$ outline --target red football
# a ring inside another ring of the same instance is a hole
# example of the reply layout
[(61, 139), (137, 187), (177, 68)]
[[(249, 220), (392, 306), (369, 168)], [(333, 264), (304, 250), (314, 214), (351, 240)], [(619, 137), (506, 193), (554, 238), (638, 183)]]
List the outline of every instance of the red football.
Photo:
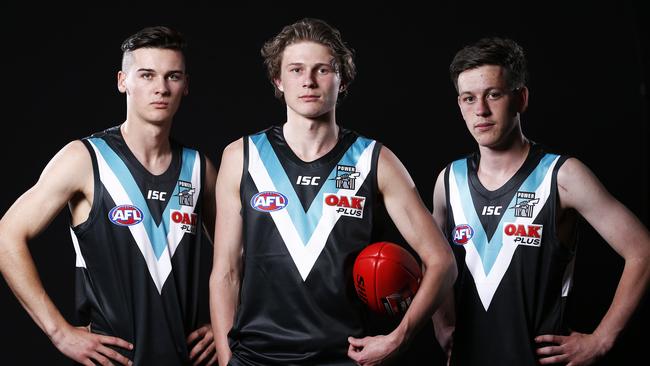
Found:
[(379, 242), (370, 245), (360, 252), (355, 261), (353, 269), (354, 284), (358, 295), (365, 304), (372, 310), (380, 314), (401, 315), (405, 313), (418, 289), (422, 277), (422, 273), (419, 265), (415, 258), (404, 248), (396, 244), (388, 242)]

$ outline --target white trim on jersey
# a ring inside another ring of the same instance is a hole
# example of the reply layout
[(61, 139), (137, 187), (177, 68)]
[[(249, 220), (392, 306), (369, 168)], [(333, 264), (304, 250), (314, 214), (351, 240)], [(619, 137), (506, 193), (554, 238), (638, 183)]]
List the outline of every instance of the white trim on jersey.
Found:
[[(281, 210), (270, 212), (272, 218), (304, 282), (305, 281), (323, 249), (332, 230), (340, 217), (334, 210), (326, 209), (324, 204), (322, 214), (314, 231), (306, 244), (302, 240), (287, 210)], [(249, 137), (249, 171), (257, 188), (260, 192), (267, 191), (277, 191), (275, 186), (261, 159), (255, 143)], [(361, 154), (356, 165), (356, 170), (360, 175), (356, 180), (356, 187), (354, 191), (339, 189), (336, 193), (337, 195), (354, 196), (363, 184), (371, 169), (372, 152), (376, 141), (372, 141)]]
[[(170, 230), (167, 236), (167, 243), (159, 259), (156, 258), (151, 241), (143, 224), (140, 223), (128, 226), (132, 236), (145, 260), (150, 275), (160, 294), (165, 282), (171, 272), (171, 257), (177, 248), (180, 241), (183, 237), (184, 232), (176, 225), (175, 229)], [(117, 206), (124, 205), (134, 205), (120, 182), (93, 142), (89, 141), (94, 150), (97, 160), (99, 170), (100, 180)], [(192, 185), (197, 189), (196, 194), (197, 198), (200, 190), (200, 159), (197, 155), (194, 164), (193, 180)], [(188, 208), (188, 212), (193, 212), (197, 202), (193, 202), (193, 206)], [(185, 211), (182, 206), (181, 211)]]
[(78, 239), (71, 227), (70, 231), (75, 252), (75, 266), (81, 268), (87, 268), (86, 265), (85, 260), (81, 252), (79, 244)]
[[(471, 273), (484, 309), (487, 311), (490, 305), (492, 299), (501, 281), (511, 262), (513, 256), (518, 244), (511, 240), (503, 240), (501, 248), (490, 271), (486, 274), (480, 253), (479, 254), (472, 238), (463, 246), (466, 252), (465, 259), (466, 265)], [(454, 223), (459, 224), (469, 222), (464, 213), (459, 190), (455, 176), (454, 170), (450, 168), (449, 177), (450, 203), (453, 210)], [(551, 164), (546, 173), (542, 182), (535, 192), (535, 197), (540, 199), (537, 207), (543, 207), (549, 197), (551, 188), (550, 182), (552, 178), (554, 168), (559, 158), (558, 156)], [(514, 223), (527, 225), (532, 223), (536, 218), (541, 210), (535, 210), (536, 212), (532, 218), (519, 217), (515, 218)], [(495, 232), (492, 236), (503, 235), (503, 232)], [(475, 207), (472, 203), (471, 208)]]

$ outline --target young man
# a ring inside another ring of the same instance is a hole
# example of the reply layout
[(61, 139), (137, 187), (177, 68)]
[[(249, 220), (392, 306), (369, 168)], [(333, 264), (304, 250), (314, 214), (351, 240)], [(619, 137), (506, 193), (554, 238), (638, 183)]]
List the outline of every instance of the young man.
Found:
[[(451, 287), (455, 277), (453, 255), (420, 198), (408, 173), (394, 154), (378, 143), (337, 125), (335, 112), (339, 94), (347, 89), (355, 75), (352, 53), (343, 42), (339, 32), (321, 20), (304, 19), (286, 27), (261, 49), (277, 96), (283, 97), (287, 107), (286, 123), (236, 141), (225, 149), (216, 186), (218, 204), (214, 263), (211, 278), (211, 312), (220, 365), (376, 365), (396, 355), (408, 342), (441, 300), (440, 294)], [(354, 291), (351, 268), (356, 256), (371, 240), (373, 210), (382, 198), (388, 212), (407, 241), (419, 255), (426, 270), (419, 290), (399, 326), (389, 335), (363, 338), (362, 305)]]
[[(584, 365), (594, 362), (611, 348), (644, 294), (650, 275), (650, 238), (647, 230), (629, 210), (608, 193), (591, 171), (577, 159), (548, 153), (522, 134), (520, 115), (526, 110), (529, 94), (526, 84), (526, 62), (522, 48), (510, 39), (489, 38), (466, 47), (457, 53), (450, 67), (451, 76), (458, 93), (458, 105), (469, 130), (478, 144), (477, 153), (451, 163), (438, 177), (433, 195), (434, 217), (448, 237), (457, 259), (459, 274), (455, 288), (455, 332), (453, 302), (447, 303), (435, 314), (434, 322), (440, 343), (450, 349), (453, 340), (450, 363), (458, 365), (530, 365), (556, 363)], [(625, 267), (613, 301), (606, 315), (592, 334), (569, 333), (564, 318), (565, 300), (570, 288), (575, 250), (577, 215), (584, 217), (625, 260)]]
[[(0, 269), (12, 290), (33, 319), (62, 353), (81, 364), (174, 365), (216, 360), (210, 324), (198, 327), (200, 303), (208, 301), (205, 295), (198, 293), (200, 248), (210, 242), (202, 226), (209, 230), (214, 226), (214, 184), (217, 174), (209, 160), (194, 150), (183, 147), (169, 139), (172, 120), (184, 95), (188, 93), (188, 81), (185, 69), (184, 41), (180, 33), (165, 27), (152, 27), (141, 30), (123, 43), (122, 70), (117, 73), (117, 89), (126, 94), (127, 114), (125, 123), (89, 137), (69, 143), (50, 161), (35, 186), (19, 198), (0, 221)], [(71, 235), (76, 254), (76, 311), (84, 326), (74, 327), (64, 319), (43, 289), (26, 243), (44, 229), (67, 204), (71, 213)]]

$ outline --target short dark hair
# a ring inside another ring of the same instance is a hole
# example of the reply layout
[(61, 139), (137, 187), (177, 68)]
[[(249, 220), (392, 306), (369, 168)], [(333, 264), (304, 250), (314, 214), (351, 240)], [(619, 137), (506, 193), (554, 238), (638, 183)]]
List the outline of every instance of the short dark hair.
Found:
[(184, 37), (180, 32), (165, 26), (155, 26), (145, 28), (130, 36), (122, 43), (121, 48), (123, 52), (123, 67), (124, 65), (124, 59), (129, 53), (141, 48), (153, 48), (177, 50), (181, 52), (184, 58), (186, 58), (185, 52), (186, 44)]
[(458, 78), (459, 74), (467, 70), (476, 68), (485, 65), (497, 65), (504, 68), (508, 87), (513, 90), (518, 89), (526, 85), (528, 77), (527, 65), (523, 48), (513, 40), (505, 38), (493, 37), (481, 39), (473, 44), (466, 46), (457, 52), (449, 68), (451, 79), (458, 92)]
[(261, 51), (267, 70), (268, 77), (274, 88), (276, 97), (281, 98), (283, 94), (276, 86), (274, 80), (279, 78), (280, 74), (282, 57), (283, 53), (287, 46), (303, 41), (309, 41), (318, 43), (328, 47), (331, 51), (334, 57), (335, 67), (341, 79), (341, 85), (345, 87), (345, 92), (356, 76), (356, 69), (353, 58), (355, 52), (344, 43), (338, 30), (321, 19), (305, 18), (290, 25), (285, 26), (282, 31), (263, 45)]

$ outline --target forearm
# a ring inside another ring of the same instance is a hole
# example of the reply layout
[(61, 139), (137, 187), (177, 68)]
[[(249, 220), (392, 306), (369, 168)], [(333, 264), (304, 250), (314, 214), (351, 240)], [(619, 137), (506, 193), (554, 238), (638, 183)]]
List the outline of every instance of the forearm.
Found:
[(0, 232), (0, 266), (0, 270), (7, 283), (23, 307), (34, 321), (53, 342), (63, 329), (69, 325), (46, 293), (40, 280), (26, 242), (8, 236)]
[(228, 339), (228, 333), (232, 327), (238, 303), (238, 296), (240, 284), (239, 274), (233, 271), (223, 272), (213, 271), (210, 281), (210, 288), (211, 298), (210, 307), (211, 319), (215, 341), (216, 349), (220, 365), (225, 365), (229, 361), (231, 354)]
[(597, 335), (603, 340), (605, 348), (611, 348), (638, 306), (647, 288), (650, 277), (650, 258), (635, 258), (627, 260), (612, 302), (607, 312), (594, 332)]
[(453, 333), (455, 329), (455, 308), (454, 310), (455, 303), (453, 289), (450, 289), (443, 300), (443, 301), (437, 309), (432, 318), (435, 336), (443, 350), (448, 354), (451, 350), (453, 343)]
[(454, 282), (456, 277), (456, 270), (455, 263), (451, 260), (440, 259), (431, 263), (425, 267), (424, 275), (417, 293), (404, 317), (396, 329), (391, 333), (400, 344), (408, 344), (421, 326), (431, 319), (437, 307), (444, 301), (444, 297), (450, 294)]

